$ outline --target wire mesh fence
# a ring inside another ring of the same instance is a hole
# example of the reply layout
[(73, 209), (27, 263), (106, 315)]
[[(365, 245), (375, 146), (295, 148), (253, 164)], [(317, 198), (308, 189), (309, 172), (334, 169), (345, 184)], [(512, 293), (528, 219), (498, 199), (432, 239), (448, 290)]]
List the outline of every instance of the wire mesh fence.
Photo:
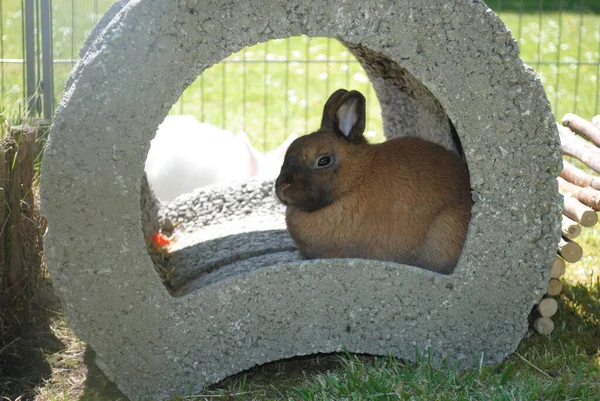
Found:
[[(241, 50), (204, 72), (184, 93), (170, 112), (181, 114), (193, 114), (200, 120), (229, 130), (246, 132), (257, 147), (265, 149), (271, 148), (292, 132), (299, 134), (317, 126), (322, 102), (331, 91), (339, 87), (362, 90), (366, 95), (369, 105), (369, 133), (381, 132), (381, 119), (376, 97), (364, 72), (352, 55), (336, 39), (297, 37), (270, 41)], [(558, 119), (568, 111), (587, 117), (600, 113), (600, 3), (596, 0), (491, 0), (487, 3), (505, 22), (520, 44), (521, 58), (537, 72), (545, 86), (548, 98)], [(41, 27), (39, 23), (27, 28), (25, 20), (27, 6), (34, 7), (37, 12), (45, 0), (0, 0), (0, 90), (2, 98), (2, 112), (5, 117), (19, 117), (28, 96), (27, 85), (33, 73), (26, 68), (27, 50), (27, 32), (32, 28), (38, 45), (33, 58), (41, 55), (40, 39)], [(52, 0), (51, 7), (54, 98), (58, 102), (70, 71), (77, 61), (77, 52), (101, 15), (113, 4), (112, 0)], [(35, 82), (36, 96), (45, 89), (43, 83)], [(30, 109), (34, 113), (41, 113), (39, 105)], [(39, 70), (34, 78), (40, 79)]]

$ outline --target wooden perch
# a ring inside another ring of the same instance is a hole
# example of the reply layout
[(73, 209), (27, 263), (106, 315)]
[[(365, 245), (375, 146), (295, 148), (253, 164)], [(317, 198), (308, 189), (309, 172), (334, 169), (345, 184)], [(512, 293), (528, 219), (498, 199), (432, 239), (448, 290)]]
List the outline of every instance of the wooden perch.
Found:
[(597, 190), (600, 190), (600, 178), (587, 173), (565, 160), (563, 160), (563, 169), (560, 174), (560, 176), (567, 181), (581, 187), (590, 187)]
[(562, 276), (565, 272), (566, 268), (566, 264), (564, 260), (559, 256), (557, 256), (556, 260), (555, 260), (550, 269), (552, 278), (558, 278)]
[(573, 239), (577, 237), (581, 234), (581, 226), (577, 223), (571, 219), (564, 215), (562, 215), (562, 235), (569, 239)]
[(560, 177), (558, 177), (557, 180), (559, 185), (559, 189), (561, 193), (566, 194), (570, 194), (582, 203), (587, 206), (597, 211), (600, 210), (600, 191), (590, 188), (583, 188), (571, 183)]
[(563, 154), (569, 155), (574, 157), (581, 161), (597, 173), (600, 173), (600, 149), (593, 146), (584, 140), (578, 137), (566, 127), (558, 126), (560, 138)]
[(600, 146), (600, 128), (597, 127), (592, 123), (576, 115), (571, 113), (567, 113), (562, 120), (562, 124), (570, 129), (574, 132), (584, 137), (589, 140), (597, 146)]
[(562, 283), (559, 279), (553, 278), (549, 281), (547, 288), (547, 295), (551, 296), (555, 296), (559, 295), (562, 290)]
[(561, 238), (559, 244), (559, 248), (558, 252), (561, 257), (567, 262), (574, 263), (578, 261), (582, 258), (583, 254), (582, 248), (575, 242), (567, 239)]
[(558, 309), (558, 303), (553, 297), (548, 297), (541, 300), (540, 302), (536, 307), (537, 310), (542, 317), (551, 317), (557, 313)]
[(598, 221), (598, 216), (596, 212), (592, 209), (584, 205), (572, 196), (567, 194), (564, 199), (563, 214), (585, 227), (591, 227), (595, 225)]
[(537, 333), (544, 335), (548, 335), (551, 334), (554, 329), (554, 324), (552, 320), (548, 317), (538, 317), (533, 323), (533, 327)]

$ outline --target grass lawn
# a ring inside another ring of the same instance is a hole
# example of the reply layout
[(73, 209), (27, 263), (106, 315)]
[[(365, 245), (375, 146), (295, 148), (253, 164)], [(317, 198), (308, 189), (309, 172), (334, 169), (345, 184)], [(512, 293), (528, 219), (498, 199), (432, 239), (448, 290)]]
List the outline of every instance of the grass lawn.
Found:
[[(245, 131), (258, 149), (270, 150), (291, 133), (302, 134), (317, 128), (321, 107), (328, 95), (337, 88), (359, 89), (368, 96), (368, 133), (382, 140), (380, 108), (373, 90), (363, 70), (353, 57), (335, 39), (296, 37), (289, 40), (274, 40), (244, 49), (209, 69), (186, 90), (170, 113), (193, 114), (200, 120), (234, 131)], [(521, 58), (540, 75), (555, 114), (559, 118), (569, 111), (590, 118), (600, 112), (600, 8), (596, 0), (547, 1), (517, 0), (491, 0), (489, 4), (502, 18), (518, 40), (521, 48)], [(58, 103), (65, 83), (73, 64), (64, 60), (76, 59), (79, 48), (102, 13), (112, 4), (112, 0), (77, 2), (70, 0), (53, 0), (54, 58), (62, 62), (55, 63), (55, 95)], [(2, 0), (2, 58), (13, 59), (22, 58), (21, 5), (19, 0)], [(1, 109), (8, 117), (19, 114), (19, 102), (23, 94), (22, 67), (19, 63), (2, 64), (0, 88), (2, 93)]]
[[(255, 368), (210, 387), (201, 394), (185, 394), (173, 397), (172, 401), (193, 400), (497, 400), (600, 400), (600, 230), (585, 229), (578, 241), (584, 249), (584, 258), (576, 264), (569, 265), (564, 280), (566, 285), (558, 299), (560, 306), (558, 314), (553, 317), (557, 327), (550, 337), (546, 337), (531, 333), (523, 340), (515, 353), (500, 365), (460, 371), (451, 366), (434, 370), (425, 358), (416, 363), (406, 363), (392, 358), (349, 355), (321, 355), (276, 362)], [(73, 335), (57, 303), (50, 298), (40, 307), (31, 324), (31, 329), (0, 353), (9, 367), (13, 364), (11, 375), (0, 379), (0, 395), (12, 400), (17, 398), (56, 401), (108, 401), (124, 398), (94, 365), (94, 352)]]
[[(450, 367), (434, 370), (425, 358), (414, 364), (389, 358), (349, 355), (321, 355), (271, 363), (227, 379), (198, 395), (184, 394), (173, 399), (221, 400), (600, 400), (600, 230), (585, 229), (578, 241), (584, 249), (585, 259), (568, 267), (558, 313), (555, 317), (556, 328), (550, 337), (531, 334), (523, 340), (516, 352), (500, 365), (463, 371)], [(230, 56), (225, 63), (214, 66), (192, 84), (173, 108), (172, 113), (194, 114), (201, 120), (235, 131), (244, 130), (259, 149), (270, 149), (291, 133), (304, 133), (318, 126), (323, 100), (336, 88), (358, 89), (366, 93), (369, 106), (367, 132), (380, 139), (381, 125), (380, 110), (374, 93), (362, 68), (338, 42), (332, 39), (299, 37), (259, 44)], [(543, 17), (538, 16), (539, 2), (515, 0), (497, 0), (490, 3), (519, 40), (523, 59), (540, 75), (557, 118), (573, 111), (588, 119), (600, 112), (600, 2), (596, 0), (565, 1), (563, 10), (547, 0)], [(50, 295), (36, 304), (32, 320), (24, 323), (25, 331), (11, 343), (0, 346), (0, 396), (12, 401), (30, 399), (56, 401), (116, 400), (124, 398), (95, 366), (93, 351), (73, 335), (57, 301)], [(76, 1), (53, 0), (55, 52), (56, 59), (69, 59), (76, 56), (79, 48), (98, 16), (112, 4), (111, 0)], [(21, 58), (21, 1), (1, 0), (2, 58)], [(10, 116), (16, 115), (23, 91), (22, 66), (16, 62), (1, 65), (2, 112)], [(57, 101), (72, 64), (62, 63), (55, 66)]]

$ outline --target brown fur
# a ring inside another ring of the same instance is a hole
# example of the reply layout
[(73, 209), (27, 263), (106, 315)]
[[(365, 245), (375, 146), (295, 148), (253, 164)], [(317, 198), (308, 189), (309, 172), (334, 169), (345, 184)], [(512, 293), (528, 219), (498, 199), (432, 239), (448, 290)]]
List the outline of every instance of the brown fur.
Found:
[[(336, 91), (325, 106), (322, 126), (319, 131), (298, 139), (289, 147), (276, 187), (277, 196), (287, 206), (286, 219), (288, 231), (305, 258), (341, 258), (350, 257), (387, 260), (418, 266), (442, 273), (451, 273), (457, 262), (463, 246), (470, 218), (471, 201), (468, 172), (465, 163), (452, 152), (436, 144), (413, 137), (396, 138), (378, 145), (368, 145), (362, 135), (364, 128), (364, 98), (357, 92)], [(358, 100), (358, 120), (347, 137), (341, 132), (335, 111), (350, 99)], [(315, 162), (323, 155), (333, 155), (335, 162), (327, 168), (315, 169)]]

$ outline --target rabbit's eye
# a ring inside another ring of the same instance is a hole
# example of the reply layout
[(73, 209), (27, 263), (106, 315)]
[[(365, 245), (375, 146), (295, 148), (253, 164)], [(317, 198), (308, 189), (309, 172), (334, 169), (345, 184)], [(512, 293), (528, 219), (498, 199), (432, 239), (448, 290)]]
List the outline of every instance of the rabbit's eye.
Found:
[(322, 157), (318, 158), (316, 165), (316, 168), (321, 168), (329, 166), (332, 162), (332, 157), (330, 156), (320, 156)]

